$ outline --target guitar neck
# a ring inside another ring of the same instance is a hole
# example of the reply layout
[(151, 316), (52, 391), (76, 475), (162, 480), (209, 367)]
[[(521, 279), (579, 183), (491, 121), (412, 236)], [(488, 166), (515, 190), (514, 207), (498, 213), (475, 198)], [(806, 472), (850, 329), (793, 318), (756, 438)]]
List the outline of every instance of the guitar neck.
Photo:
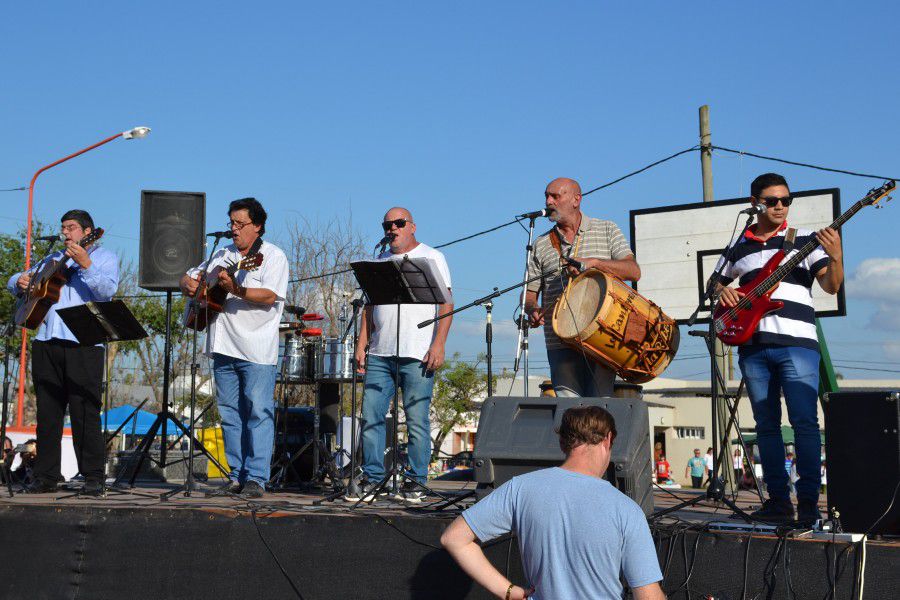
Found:
[[(810, 241), (805, 244), (783, 264), (779, 266), (776, 270), (759, 284), (752, 292), (753, 297), (759, 297), (767, 292), (791, 272), (794, 268), (820, 245), (817, 239), (814, 236)], [(867, 204), (864, 200), (860, 200), (849, 209), (837, 218), (829, 227), (835, 230), (837, 230)]]

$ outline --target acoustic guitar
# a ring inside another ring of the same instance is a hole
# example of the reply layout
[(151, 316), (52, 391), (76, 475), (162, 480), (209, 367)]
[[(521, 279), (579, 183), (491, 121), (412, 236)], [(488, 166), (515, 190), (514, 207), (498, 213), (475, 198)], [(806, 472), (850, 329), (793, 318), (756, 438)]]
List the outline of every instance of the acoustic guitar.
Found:
[[(781, 265), (786, 256), (783, 250), (777, 251), (751, 282), (736, 289), (745, 294), (734, 307), (728, 308), (718, 304), (714, 312), (714, 326), (717, 337), (724, 343), (730, 345), (741, 345), (747, 343), (752, 337), (761, 319), (767, 315), (782, 308), (783, 302), (771, 299), (772, 294), (779, 284), (797, 265), (820, 245), (817, 239), (813, 238), (793, 254)], [(834, 221), (829, 227), (836, 230), (864, 207), (876, 204), (895, 189), (896, 185), (894, 181), (887, 181), (882, 186), (875, 188)]]
[[(201, 331), (205, 330), (211, 318), (222, 311), (228, 292), (217, 284), (217, 280), (210, 285), (207, 281), (207, 271), (203, 271), (200, 278), (200, 284), (193, 298), (188, 301), (185, 310), (183, 324), (185, 328)], [(258, 269), (263, 261), (263, 254), (256, 253), (245, 257), (237, 262), (225, 267), (225, 271), (233, 278), (237, 272), (241, 270), (249, 272)]]
[[(63, 255), (59, 260), (47, 260), (38, 265), (37, 269), (32, 275), (28, 287), (18, 298), (15, 309), (15, 322), (17, 326), (33, 330), (39, 327), (44, 320), (51, 307), (59, 300), (61, 289), (68, 281), (66, 264), (69, 258)], [(101, 238), (105, 232), (102, 228), (96, 228), (78, 242), (80, 246), (86, 249)]]

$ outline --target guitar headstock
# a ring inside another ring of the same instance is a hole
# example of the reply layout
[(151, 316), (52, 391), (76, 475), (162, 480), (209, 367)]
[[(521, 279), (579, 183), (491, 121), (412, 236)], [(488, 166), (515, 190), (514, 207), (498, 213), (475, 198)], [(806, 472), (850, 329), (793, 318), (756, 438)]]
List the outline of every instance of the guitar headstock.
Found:
[(860, 201), (865, 205), (876, 205), (887, 196), (886, 202), (891, 200), (889, 194), (895, 190), (896, 186), (896, 182), (893, 180), (886, 181), (879, 187), (871, 189), (867, 195)]
[(84, 248), (88, 248), (102, 238), (105, 232), (103, 228), (96, 228), (91, 231), (91, 233), (85, 236), (80, 240), (79, 245)]
[(263, 255), (259, 253), (246, 257), (242, 259), (235, 265), (234, 270), (254, 271), (260, 267), (263, 261)]

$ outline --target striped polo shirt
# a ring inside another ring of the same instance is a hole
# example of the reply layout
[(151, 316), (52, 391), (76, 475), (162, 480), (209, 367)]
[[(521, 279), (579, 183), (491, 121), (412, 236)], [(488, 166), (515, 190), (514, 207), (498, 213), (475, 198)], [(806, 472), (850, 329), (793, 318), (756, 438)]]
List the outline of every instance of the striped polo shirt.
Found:
[[(528, 279), (544, 274), (541, 279), (528, 284), (528, 291), (541, 293), (545, 319), (544, 330), (547, 349), (558, 349), (567, 347), (561, 342), (552, 329), (552, 315), (555, 304), (570, 279), (565, 271), (560, 275), (553, 275), (561, 266), (560, 253), (553, 247), (550, 236), (558, 228), (554, 228), (538, 237), (535, 242), (532, 259), (528, 267)], [(616, 224), (610, 221), (587, 217), (582, 211), (580, 225), (572, 244), (567, 243), (564, 236), (560, 235), (562, 255), (568, 257), (593, 258), (619, 260), (633, 255), (628, 242)]]
[[(784, 302), (784, 307), (764, 317), (760, 322), (749, 344), (770, 344), (782, 346), (798, 346), (818, 350), (819, 346), (815, 324), (815, 315), (811, 291), (816, 273), (829, 264), (829, 258), (820, 244), (784, 278), (773, 293), (770, 299)], [(763, 243), (750, 230), (738, 240), (731, 258), (721, 269), (720, 283), (725, 287), (737, 278), (740, 286), (751, 282), (768, 261), (784, 246), (787, 222), (775, 234)], [(815, 239), (815, 232), (798, 228), (793, 250), (786, 256), (785, 260), (810, 241)], [(719, 258), (716, 269), (721, 268), (724, 255)]]

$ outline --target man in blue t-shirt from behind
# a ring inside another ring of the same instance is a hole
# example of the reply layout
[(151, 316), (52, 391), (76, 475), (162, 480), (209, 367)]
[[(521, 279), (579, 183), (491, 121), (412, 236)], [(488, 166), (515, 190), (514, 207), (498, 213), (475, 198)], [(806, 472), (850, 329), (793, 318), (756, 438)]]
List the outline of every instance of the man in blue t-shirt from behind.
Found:
[[(442, 535), (441, 542), (466, 573), (497, 597), (505, 599), (622, 598), (621, 575), (631, 588), (636, 600), (655, 600), (665, 598), (659, 584), (662, 577), (654, 545), (645, 516), (638, 505), (602, 478), (610, 462), (611, 448), (616, 432), (614, 419), (608, 411), (595, 405), (567, 409), (559, 429), (560, 446), (566, 457), (562, 465), (513, 478), (458, 517)], [(517, 535), (528, 584), (515, 586), (488, 561), (476, 540), (485, 542), (511, 531)]]

